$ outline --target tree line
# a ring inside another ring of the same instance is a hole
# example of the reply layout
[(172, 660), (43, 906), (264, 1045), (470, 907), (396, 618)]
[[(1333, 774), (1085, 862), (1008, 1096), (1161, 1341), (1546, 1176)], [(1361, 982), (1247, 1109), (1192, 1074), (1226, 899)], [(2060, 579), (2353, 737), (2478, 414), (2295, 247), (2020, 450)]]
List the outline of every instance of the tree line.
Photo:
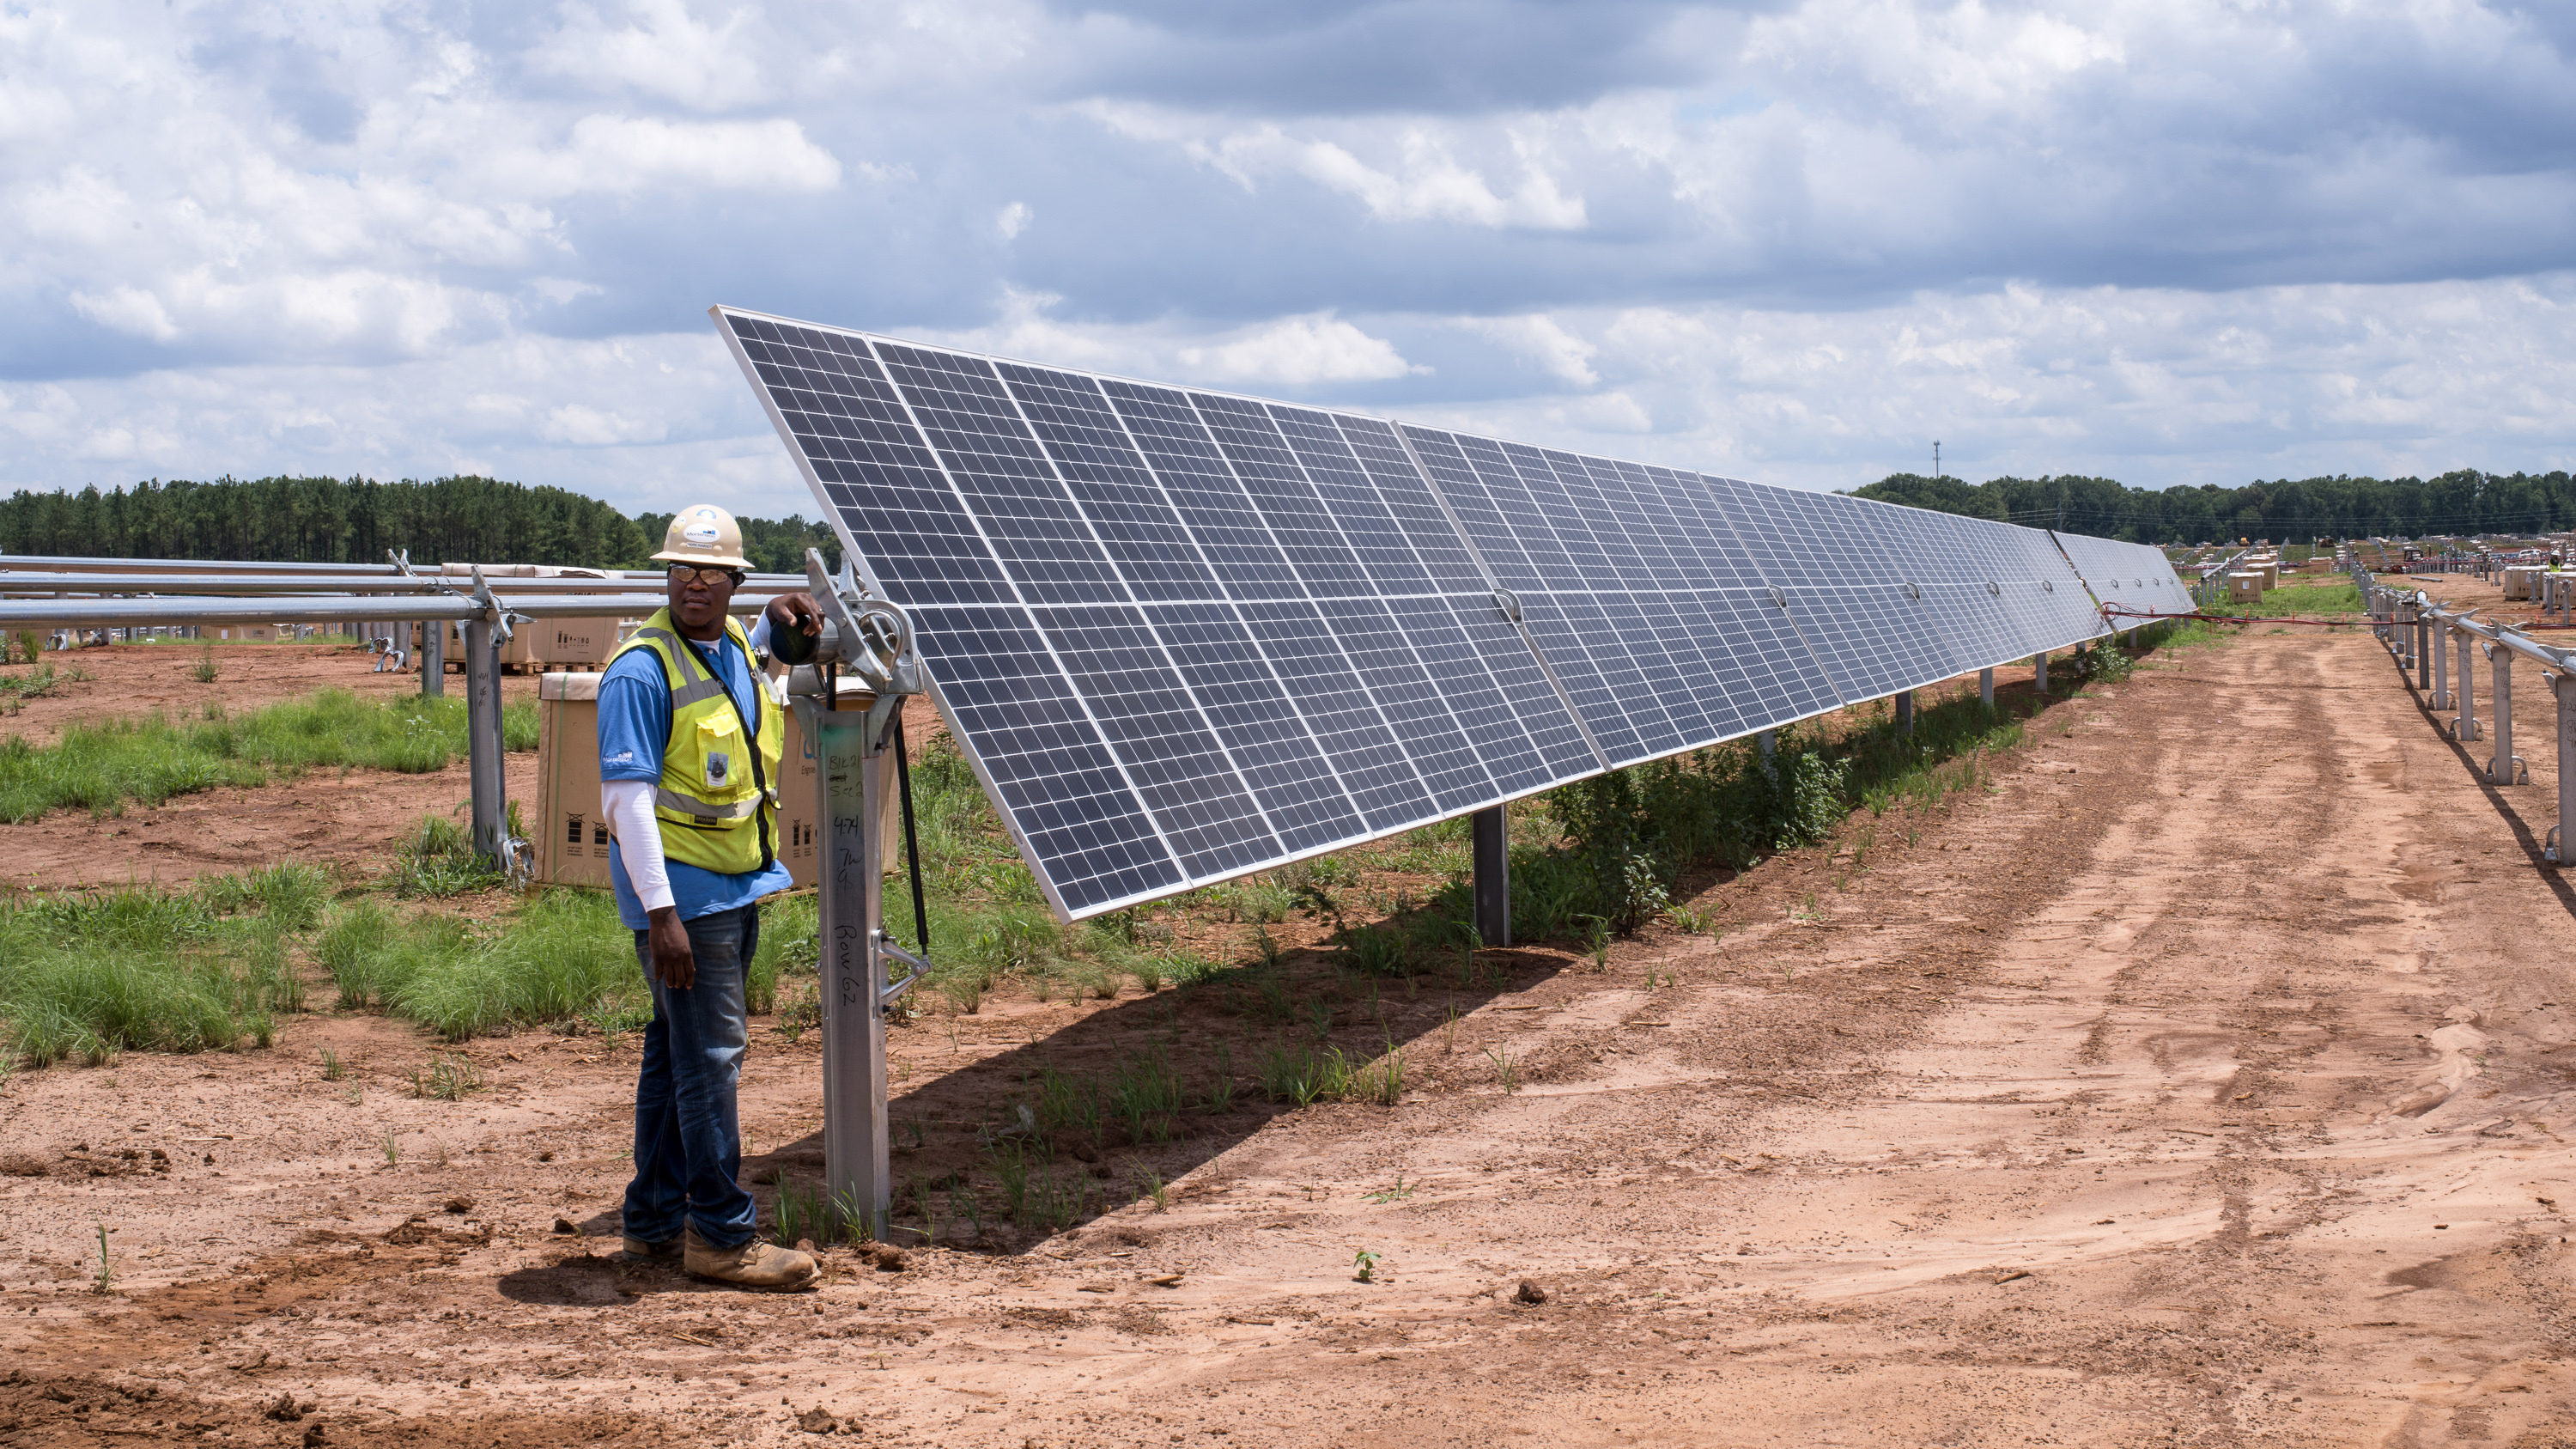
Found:
[(1899, 473), (1853, 491), (1857, 496), (1941, 511), (2145, 543), (2198, 545), (2253, 537), (2293, 543), (2320, 538), (2529, 535), (2576, 527), (2576, 479), (2566, 472), (2501, 474), (2459, 469), (2430, 479), (2336, 476), (2254, 482), (2234, 488), (2204, 485), (2153, 490), (2128, 487), (2112, 479), (2066, 475), (2029, 479), (2006, 476), (1973, 485), (1960, 478)]
[[(127, 488), (16, 492), (0, 502), (0, 554), (360, 564), (383, 563), (389, 551), (406, 552), (416, 565), (456, 562), (552, 564), (601, 568), (648, 567), (673, 515), (663, 513), (623, 514), (609, 503), (564, 489), (472, 476), (382, 482), (369, 478), (277, 477), (257, 479), (149, 480)], [(828, 525), (792, 516), (784, 520), (742, 518), (747, 556), (758, 570), (801, 571), (804, 548), (820, 547), (837, 568), (839, 548)]]

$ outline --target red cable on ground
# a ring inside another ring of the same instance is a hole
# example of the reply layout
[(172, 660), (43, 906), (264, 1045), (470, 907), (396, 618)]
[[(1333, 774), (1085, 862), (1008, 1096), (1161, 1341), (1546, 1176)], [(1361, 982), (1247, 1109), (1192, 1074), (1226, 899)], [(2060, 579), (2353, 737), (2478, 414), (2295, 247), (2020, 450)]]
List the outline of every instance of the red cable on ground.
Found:
[(2250, 624), (2255, 623), (2299, 624), (2321, 627), (2359, 627), (2370, 624), (2390, 622), (2364, 617), (2344, 620), (2304, 619), (2288, 616), (2235, 616), (2213, 615), (2198, 611), (2175, 614), (2142, 612), (2115, 605), (2105, 605), (2100, 611), (2107, 622), (2116, 619), (2147, 620), (2200, 620), (2205, 622)]

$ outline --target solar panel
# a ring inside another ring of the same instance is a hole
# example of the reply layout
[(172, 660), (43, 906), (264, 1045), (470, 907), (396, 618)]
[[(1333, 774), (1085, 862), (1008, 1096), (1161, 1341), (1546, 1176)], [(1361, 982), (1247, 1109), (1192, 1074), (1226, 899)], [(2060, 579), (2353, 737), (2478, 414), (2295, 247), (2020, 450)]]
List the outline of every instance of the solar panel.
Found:
[(1891, 556), (1910, 563), (1908, 582), (1919, 590), (1921, 607), (1950, 640), (1956, 670), (1988, 668), (2026, 656), (1995, 589), (1989, 589), (1990, 575), (1974, 528), (1978, 521), (1921, 509), (1873, 502), (1872, 518), (1888, 541)]
[(843, 532), (870, 588), (913, 611), (934, 694), (1061, 914), (1082, 916), (1426, 822), (1595, 772), (1600, 764), (1383, 424), (1017, 364), (722, 310), (725, 331)]
[(713, 314), (871, 590), (910, 611), (932, 694), (1059, 915), (1081, 917), (1492, 805), (1591, 774), (1729, 739), (2099, 632), (2085, 591), (2045, 533), (1242, 397), (1052, 369), (717, 307)]
[(2162, 550), (2153, 546), (2060, 532), (2054, 537), (2099, 603), (2145, 614), (2190, 612), (2189, 597)]

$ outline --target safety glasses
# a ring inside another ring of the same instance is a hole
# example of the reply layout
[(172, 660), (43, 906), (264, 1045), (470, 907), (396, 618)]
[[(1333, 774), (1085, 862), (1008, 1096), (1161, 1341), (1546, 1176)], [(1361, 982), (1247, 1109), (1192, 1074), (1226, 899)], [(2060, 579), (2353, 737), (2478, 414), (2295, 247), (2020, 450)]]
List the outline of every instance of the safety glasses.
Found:
[(711, 587), (721, 584), (739, 586), (745, 576), (739, 570), (723, 567), (694, 566), (682, 563), (671, 565), (669, 572), (670, 581), (684, 586), (693, 581), (702, 582)]

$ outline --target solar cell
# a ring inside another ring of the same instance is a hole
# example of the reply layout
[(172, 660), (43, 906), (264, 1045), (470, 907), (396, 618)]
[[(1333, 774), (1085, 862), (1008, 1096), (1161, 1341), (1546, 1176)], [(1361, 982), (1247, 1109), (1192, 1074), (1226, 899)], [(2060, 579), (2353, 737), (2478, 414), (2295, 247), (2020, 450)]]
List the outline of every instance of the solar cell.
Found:
[[(2076, 574), (2045, 533), (1271, 402), (1022, 364), (718, 307), (714, 316), (872, 591), (911, 610), (933, 696), (1060, 915), (1080, 917), (1482, 807), (1599, 771), (1717, 742), (2099, 632)], [(2080, 546), (2105, 580), (2125, 566), (2132, 595), (2172, 587), (2126, 545)]]

